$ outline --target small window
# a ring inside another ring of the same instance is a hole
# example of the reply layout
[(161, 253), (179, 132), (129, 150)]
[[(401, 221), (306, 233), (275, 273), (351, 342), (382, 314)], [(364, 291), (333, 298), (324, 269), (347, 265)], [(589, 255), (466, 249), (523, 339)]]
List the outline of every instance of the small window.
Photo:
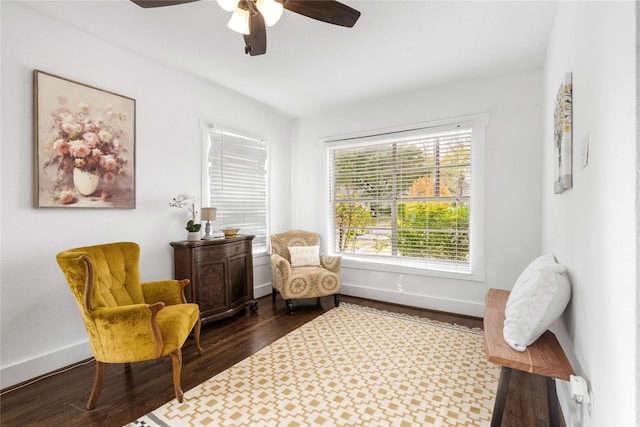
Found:
[(473, 120), (454, 123), (334, 140), (328, 143), (329, 203), (329, 232), (333, 252), (354, 259), (426, 269), (466, 273), (472, 273), (472, 262), (482, 259), (480, 242), (474, 242), (482, 228), (482, 195), (475, 180), (483, 181), (479, 173), (482, 168), (480, 158), (476, 159), (477, 147), (484, 139), (484, 127), (474, 126)]
[(253, 242), (253, 254), (267, 252), (268, 220), (268, 146), (265, 140), (217, 128), (210, 128), (205, 136), (205, 160), (203, 182), (203, 204), (217, 208), (216, 221), (222, 227), (240, 228), (240, 233), (255, 235)]

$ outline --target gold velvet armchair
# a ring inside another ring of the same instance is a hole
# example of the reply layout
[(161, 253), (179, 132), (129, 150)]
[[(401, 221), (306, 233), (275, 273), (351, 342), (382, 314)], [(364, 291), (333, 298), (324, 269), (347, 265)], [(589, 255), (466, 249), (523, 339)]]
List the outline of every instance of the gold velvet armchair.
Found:
[(202, 354), (200, 343), (200, 318), (198, 305), (186, 303), (183, 289), (190, 281), (165, 280), (141, 283), (138, 269), (140, 248), (135, 242), (120, 242), (67, 250), (57, 254), (57, 261), (64, 274), (75, 297), (82, 315), (96, 362), (96, 372), (93, 386), (86, 408), (94, 409), (105, 381), (107, 363), (126, 363), (150, 360), (169, 354), (172, 360), (174, 391), (179, 403), (184, 399), (180, 384), (182, 361), (182, 346), (193, 329), (197, 353)]
[(319, 234), (315, 233), (297, 230), (292, 230), (287, 232), (271, 236), (272, 253), (271, 257), (272, 277), (272, 300), (275, 300), (278, 291), (285, 301), (288, 312), (293, 315), (292, 299), (317, 298), (330, 295), (334, 295), (335, 306), (338, 307), (340, 302), (341, 274), (341, 256), (319, 256)]

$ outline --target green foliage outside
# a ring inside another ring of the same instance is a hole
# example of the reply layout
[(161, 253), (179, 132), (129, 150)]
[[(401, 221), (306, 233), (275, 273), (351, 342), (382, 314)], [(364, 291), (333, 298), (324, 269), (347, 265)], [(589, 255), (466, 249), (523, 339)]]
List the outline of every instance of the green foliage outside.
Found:
[[(336, 225), (338, 229), (338, 250), (345, 253), (348, 245), (351, 245), (351, 252), (355, 252), (355, 248), (356, 236), (366, 232), (366, 228), (373, 225), (372, 217), (369, 209), (365, 208), (362, 204), (354, 202), (340, 202), (336, 204)], [(345, 196), (338, 196), (343, 200)]]
[(464, 205), (457, 205), (450, 203), (434, 202), (428, 203), (413, 202), (398, 204), (398, 249), (403, 256), (458, 261), (468, 261), (469, 253), (469, 207)]
[[(407, 202), (398, 204), (398, 227), (397, 242), (398, 256), (406, 257), (455, 261), (469, 261), (469, 207), (465, 205), (457, 205), (446, 202)], [(348, 252), (355, 253), (363, 249), (356, 246), (357, 237), (370, 233), (376, 222), (369, 209), (359, 202), (342, 202), (336, 204), (336, 217), (338, 248), (339, 252)], [(373, 239), (371, 249), (377, 253), (390, 251), (390, 239)]]

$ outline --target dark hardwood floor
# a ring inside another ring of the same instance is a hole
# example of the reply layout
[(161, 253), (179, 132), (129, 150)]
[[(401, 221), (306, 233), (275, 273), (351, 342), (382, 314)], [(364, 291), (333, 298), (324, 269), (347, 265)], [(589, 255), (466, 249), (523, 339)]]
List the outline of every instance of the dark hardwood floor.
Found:
[[(121, 426), (153, 410), (174, 398), (171, 371), (171, 361), (168, 356), (157, 360), (132, 364), (130, 370), (125, 370), (123, 365), (110, 365), (102, 393), (95, 409), (88, 412), (85, 407), (93, 381), (95, 363), (91, 361), (20, 387), (4, 389), (0, 398), (0, 426)], [(231, 366), (312, 319), (333, 308), (333, 298), (324, 298), (319, 302), (312, 300), (294, 301), (294, 316), (287, 314), (283, 300), (279, 296), (273, 304), (270, 295), (259, 299), (259, 309), (255, 312), (245, 311), (233, 317), (203, 326), (201, 340), (205, 353), (201, 356), (197, 355), (191, 338), (186, 342), (183, 351), (182, 389), (186, 391)], [(502, 426), (548, 426), (546, 391), (544, 379), (514, 370)], [(352, 297), (343, 296), (341, 301), (474, 327), (482, 327), (482, 320)]]

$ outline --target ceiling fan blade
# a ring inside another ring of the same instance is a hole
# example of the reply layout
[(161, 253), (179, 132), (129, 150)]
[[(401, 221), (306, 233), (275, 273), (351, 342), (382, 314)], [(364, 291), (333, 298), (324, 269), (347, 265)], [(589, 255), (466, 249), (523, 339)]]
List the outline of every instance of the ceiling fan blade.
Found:
[(333, 24), (346, 27), (353, 27), (360, 16), (360, 12), (346, 5), (334, 0), (275, 0), (283, 4), (284, 8), (288, 10), (308, 17), (314, 19)]
[(197, 1), (199, 0), (130, 0), (134, 3), (141, 7), (146, 8), (151, 8), (167, 6), (183, 4)]
[(267, 45), (266, 36), (266, 27), (263, 15), (256, 9), (254, 9), (249, 18), (249, 26), (250, 34), (246, 35), (243, 35), (245, 42), (245, 52), (253, 56), (265, 54)]

